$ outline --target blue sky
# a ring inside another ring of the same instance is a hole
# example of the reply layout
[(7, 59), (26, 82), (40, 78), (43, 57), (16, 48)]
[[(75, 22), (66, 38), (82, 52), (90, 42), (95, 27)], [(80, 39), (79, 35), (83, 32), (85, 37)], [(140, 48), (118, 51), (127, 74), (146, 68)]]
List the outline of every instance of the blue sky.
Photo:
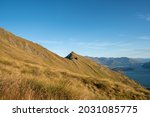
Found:
[(72, 51), (82, 55), (94, 56), (101, 57), (121, 57), (123, 56), (135, 58), (145, 58), (150, 57), (150, 0), (0, 0), (0, 27), (4, 28), (12, 32), (17, 35), (42, 45), (51, 51), (52, 51), (63, 57)]

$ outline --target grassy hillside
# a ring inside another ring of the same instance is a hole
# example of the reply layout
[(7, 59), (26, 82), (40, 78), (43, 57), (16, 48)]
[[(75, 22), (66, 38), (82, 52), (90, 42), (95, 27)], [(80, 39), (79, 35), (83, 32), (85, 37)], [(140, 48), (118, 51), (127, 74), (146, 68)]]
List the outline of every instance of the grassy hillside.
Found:
[(5, 29), (0, 29), (0, 99), (150, 99), (150, 92), (135, 82), (135, 81), (131, 80), (122, 74), (117, 72), (112, 71), (109, 69), (89, 59), (77, 54), (73, 52), (68, 55), (67, 57), (63, 58), (53, 53), (39, 45), (16, 36), (9, 32), (4, 30)]

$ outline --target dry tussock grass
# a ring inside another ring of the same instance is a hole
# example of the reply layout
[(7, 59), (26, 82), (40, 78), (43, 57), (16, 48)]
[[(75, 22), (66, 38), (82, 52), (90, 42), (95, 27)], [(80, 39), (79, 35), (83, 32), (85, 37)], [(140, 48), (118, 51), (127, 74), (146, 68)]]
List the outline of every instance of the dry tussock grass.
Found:
[[(71, 99), (76, 100), (85, 99), (150, 99), (149, 92), (144, 90), (142, 87), (136, 87), (136, 89), (130, 86), (131, 85), (126, 85), (120, 82), (115, 82), (105, 78), (101, 79), (93, 77), (84, 76), (66, 71), (60, 71), (57, 69), (53, 69), (44, 67), (40, 67), (32, 64), (26, 63), (20, 63), (21, 68), (14, 68), (13, 66), (14, 62), (11, 64), (4, 64), (1, 61), (0, 66), (0, 99), (23, 99), (30, 100), (41, 99), (62, 100), (66, 100)], [(138, 94), (137, 92), (138, 89)]]
[(150, 99), (150, 92), (132, 80), (120, 73), (114, 72), (82, 56), (78, 55), (74, 53), (71, 53), (68, 58), (63, 58), (51, 52), (37, 44), (31, 42), (23, 39), (12, 34), (0, 28), (0, 99), (57, 99), (61, 100), (66, 99)]

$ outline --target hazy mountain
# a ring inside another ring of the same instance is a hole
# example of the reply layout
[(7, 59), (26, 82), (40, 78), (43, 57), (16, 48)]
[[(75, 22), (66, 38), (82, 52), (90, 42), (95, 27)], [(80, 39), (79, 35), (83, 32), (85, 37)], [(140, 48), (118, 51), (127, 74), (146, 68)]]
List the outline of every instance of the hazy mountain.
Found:
[(150, 62), (150, 58), (134, 58), (135, 61), (136, 59), (139, 63), (143, 63)]
[(111, 70), (87, 58), (72, 52), (65, 58), (63, 58), (37, 44), (19, 37), (3, 29), (0, 29), (0, 99), (150, 99), (150, 92), (140, 85), (122, 74)]
[(87, 57), (89, 58), (95, 61), (96, 61), (96, 62), (109, 67), (112, 68), (120, 67), (120, 68), (124, 67), (122, 68), (128, 67), (126, 68), (138, 66), (143, 64), (144, 63), (148, 61), (150, 61), (150, 59), (148, 58), (130, 58), (124, 57), (116, 58), (110, 57), (112, 58), (100, 57)]
[(150, 62), (146, 62), (148, 63), (144, 63), (142, 67), (145, 68), (150, 69)]

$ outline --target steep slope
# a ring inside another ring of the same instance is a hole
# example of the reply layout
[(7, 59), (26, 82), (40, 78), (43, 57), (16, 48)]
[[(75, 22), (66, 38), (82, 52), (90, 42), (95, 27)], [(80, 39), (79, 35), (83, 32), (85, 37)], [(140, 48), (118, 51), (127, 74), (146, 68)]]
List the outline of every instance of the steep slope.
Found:
[(112, 71), (109, 69), (89, 59), (79, 55), (73, 52), (70, 53), (67, 57), (63, 58), (46, 49), (39, 45), (16, 36), (13, 34), (0, 28), (0, 99), (150, 99), (150, 92), (132, 80), (128, 79), (127, 77), (120, 73)]

